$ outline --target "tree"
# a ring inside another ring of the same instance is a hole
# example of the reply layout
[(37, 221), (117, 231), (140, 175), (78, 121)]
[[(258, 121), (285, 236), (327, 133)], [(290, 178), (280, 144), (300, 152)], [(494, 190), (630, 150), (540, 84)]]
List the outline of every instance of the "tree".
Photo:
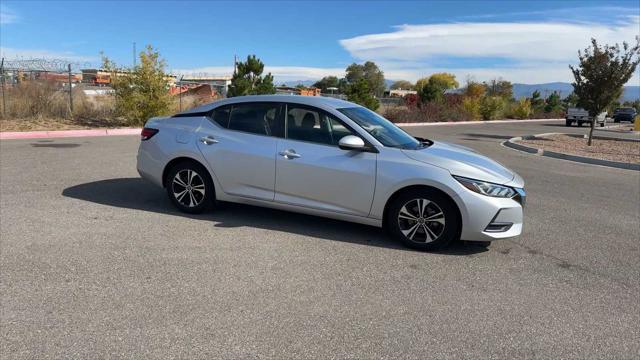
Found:
[(390, 87), (390, 89), (394, 90), (398, 89), (407, 90), (411, 90), (413, 89), (413, 85), (411, 82), (404, 80), (397, 80), (399, 81), (395, 81)]
[(354, 102), (361, 105), (366, 107), (374, 111), (380, 106), (379, 101), (374, 97), (372, 95), (369, 89), (368, 82), (363, 78), (362, 78), (349, 86), (346, 92), (347, 98), (349, 101)]
[(469, 81), (466, 86), (464, 90), (464, 94), (468, 97), (475, 98), (479, 98), (485, 95), (486, 90), (484, 85), (480, 83), (472, 81)]
[(133, 125), (143, 125), (149, 118), (169, 113), (172, 101), (168, 89), (169, 85), (167, 76), (165, 72), (165, 62), (151, 45), (147, 45), (145, 51), (139, 53), (139, 64), (132, 69), (120, 68), (106, 56), (102, 55), (103, 68), (111, 73), (111, 85), (114, 91), (116, 106), (116, 112), (127, 119)]
[(455, 75), (448, 73), (435, 73), (429, 77), (430, 82), (431, 80), (436, 81), (440, 83), (445, 84), (447, 89), (454, 89), (459, 87), (459, 84), (455, 78)]
[(425, 84), (419, 81), (422, 86), (417, 89), (418, 95), (423, 102), (438, 101), (443, 101), (445, 91), (451, 89), (458, 87), (458, 83), (455, 79), (454, 75), (446, 73), (438, 73), (432, 75)]
[(246, 62), (237, 62), (236, 69), (233, 75), (227, 94), (228, 97), (265, 94), (275, 94), (275, 87), (273, 83), (273, 77), (270, 72), (263, 77), (264, 63), (254, 55), (248, 55)]
[(560, 96), (558, 92), (554, 91), (546, 100), (546, 104), (544, 108), (544, 112), (548, 113), (560, 110), (562, 106)]
[(346, 68), (346, 74), (345, 79), (350, 84), (354, 84), (361, 79), (365, 79), (369, 89), (373, 95), (378, 97), (382, 96), (386, 88), (384, 74), (375, 63), (368, 61), (361, 65), (354, 63), (350, 65)]
[(327, 76), (325, 77), (313, 84), (313, 88), (314, 87), (321, 89), (321, 92), (328, 92), (328, 88), (334, 87), (335, 88), (339, 88), (339, 79), (335, 76)]
[(511, 82), (501, 79), (494, 79), (485, 84), (487, 96), (497, 96), (502, 98), (506, 100), (511, 100), (513, 97), (513, 87)]
[[(578, 105), (589, 111), (590, 116), (594, 118), (605, 110), (609, 104), (618, 99), (622, 95), (623, 87), (633, 75), (640, 60), (640, 37), (636, 37), (636, 46), (631, 46), (624, 41), (622, 46), (617, 44), (613, 46), (605, 45), (599, 45), (595, 39), (591, 39), (591, 45), (584, 50), (578, 52), (579, 63), (576, 67), (569, 65), (575, 80), (572, 84), (575, 92), (579, 99)], [(591, 126), (588, 138), (588, 146), (592, 144), (593, 133), (595, 126), (595, 121), (591, 121)]]
[(574, 92), (572, 92), (564, 99), (563, 100), (563, 106), (565, 109), (571, 107), (575, 107), (577, 104), (579, 100), (577, 96)]
[(544, 99), (542, 99), (540, 91), (536, 90), (532, 93), (530, 103), (534, 110), (536, 110), (541, 109), (544, 105)]

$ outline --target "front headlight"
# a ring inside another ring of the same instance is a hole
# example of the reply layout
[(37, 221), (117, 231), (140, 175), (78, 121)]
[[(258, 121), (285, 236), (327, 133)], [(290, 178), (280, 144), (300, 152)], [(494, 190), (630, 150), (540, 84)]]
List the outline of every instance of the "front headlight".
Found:
[(484, 195), (493, 197), (510, 198), (514, 197), (517, 193), (514, 189), (510, 187), (492, 183), (456, 176), (453, 177), (464, 186), (470, 190)]

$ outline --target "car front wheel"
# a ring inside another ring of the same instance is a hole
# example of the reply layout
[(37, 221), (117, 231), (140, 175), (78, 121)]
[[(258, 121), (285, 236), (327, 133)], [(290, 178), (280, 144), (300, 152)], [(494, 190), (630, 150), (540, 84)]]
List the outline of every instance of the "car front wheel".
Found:
[(213, 185), (207, 170), (202, 166), (194, 162), (183, 162), (174, 166), (169, 172), (167, 176), (165, 186), (169, 197), (175, 206), (181, 211), (187, 213), (201, 213), (209, 208), (213, 203), (215, 197)]
[(422, 250), (437, 250), (445, 247), (457, 238), (460, 220), (455, 204), (445, 196), (435, 191), (427, 189), (405, 192), (396, 198), (389, 209), (386, 226), (391, 234), (405, 245), (412, 248)]

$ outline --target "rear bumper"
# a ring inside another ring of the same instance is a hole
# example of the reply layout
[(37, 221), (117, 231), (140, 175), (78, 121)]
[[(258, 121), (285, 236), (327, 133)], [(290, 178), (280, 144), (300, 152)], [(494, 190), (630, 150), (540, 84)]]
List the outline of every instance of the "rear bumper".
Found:
[(164, 187), (162, 179), (162, 174), (164, 167), (162, 161), (151, 156), (151, 153), (146, 147), (147, 144), (144, 143), (140, 145), (137, 156), (137, 170), (141, 177), (146, 180), (160, 187)]

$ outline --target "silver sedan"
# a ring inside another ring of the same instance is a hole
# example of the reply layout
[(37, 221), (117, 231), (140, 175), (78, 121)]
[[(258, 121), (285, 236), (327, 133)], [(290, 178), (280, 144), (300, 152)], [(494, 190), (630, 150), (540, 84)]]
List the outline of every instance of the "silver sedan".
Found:
[(262, 206), (332, 218), (386, 228), (392, 236), (410, 247), (425, 250), (439, 249), (458, 239), (484, 242), (517, 236), (522, 232), (525, 195), (522, 178), (500, 164), (470, 149), (451, 144), (413, 137), (378, 114), (356, 104), (332, 98), (320, 97), (270, 95), (228, 98), (169, 117), (149, 119), (142, 132), (136, 167), (142, 177), (164, 188), (177, 208), (187, 213), (200, 213), (214, 206), (218, 200)]

